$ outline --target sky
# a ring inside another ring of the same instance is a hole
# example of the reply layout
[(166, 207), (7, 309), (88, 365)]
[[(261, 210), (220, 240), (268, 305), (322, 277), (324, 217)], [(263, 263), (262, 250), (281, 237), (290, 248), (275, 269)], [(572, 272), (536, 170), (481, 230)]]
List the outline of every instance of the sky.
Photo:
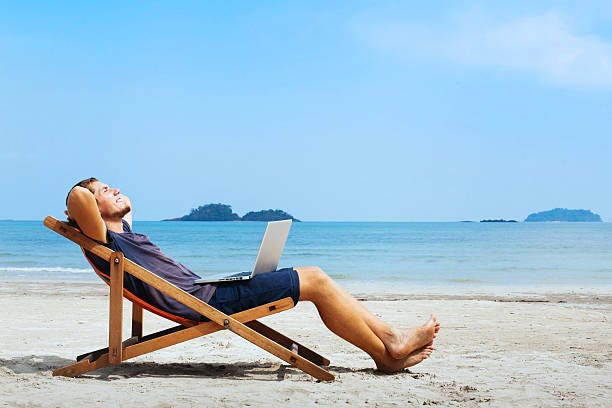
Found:
[(105, 1), (1, 2), (0, 11), (0, 219), (41, 220), (47, 215), (63, 218), (65, 194), (78, 180), (95, 176), (131, 197), (135, 220), (156, 220), (181, 216), (206, 203), (228, 203), (239, 216), (251, 210), (281, 209), (304, 221), (452, 221), (497, 218), (522, 220), (531, 213), (556, 208), (589, 209), (612, 222), (612, 1), (431, 1), (324, 1)]

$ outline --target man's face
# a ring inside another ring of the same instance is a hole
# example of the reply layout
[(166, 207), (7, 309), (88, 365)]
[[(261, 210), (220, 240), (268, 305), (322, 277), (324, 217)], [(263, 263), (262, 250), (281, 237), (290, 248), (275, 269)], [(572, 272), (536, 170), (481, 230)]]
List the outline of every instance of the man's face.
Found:
[(97, 181), (90, 185), (90, 188), (94, 190), (94, 195), (101, 215), (104, 220), (114, 220), (122, 218), (131, 211), (130, 203), (126, 196), (120, 194), (120, 190), (116, 188), (110, 188), (107, 184)]

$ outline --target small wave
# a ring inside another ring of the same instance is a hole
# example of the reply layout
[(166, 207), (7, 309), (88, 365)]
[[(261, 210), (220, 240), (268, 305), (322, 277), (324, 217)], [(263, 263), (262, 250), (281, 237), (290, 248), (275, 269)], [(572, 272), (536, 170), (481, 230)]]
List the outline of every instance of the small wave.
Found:
[(484, 283), (487, 281), (477, 279), (459, 278), (454, 278), (450, 279), (446, 279), (445, 281), (453, 283)]
[(75, 273), (90, 273), (91, 269), (78, 268), (60, 267), (0, 267), (0, 272), (26, 272), (30, 273), (43, 272), (52, 272)]
[(350, 275), (344, 274), (330, 274), (330, 277), (335, 280), (350, 279), (351, 277)]

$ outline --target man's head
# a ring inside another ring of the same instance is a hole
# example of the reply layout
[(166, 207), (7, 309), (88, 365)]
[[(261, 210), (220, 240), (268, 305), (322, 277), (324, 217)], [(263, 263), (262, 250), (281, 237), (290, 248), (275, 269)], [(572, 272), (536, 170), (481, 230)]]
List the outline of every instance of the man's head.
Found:
[[(121, 194), (119, 189), (110, 187), (106, 184), (93, 177), (81, 181), (74, 186), (70, 191), (71, 191), (76, 187), (83, 187), (90, 191), (93, 195), (103, 220), (106, 221), (113, 221), (120, 220), (131, 211), (131, 207), (129, 199), (125, 196)], [(67, 197), (66, 202), (68, 207), (68, 199)]]

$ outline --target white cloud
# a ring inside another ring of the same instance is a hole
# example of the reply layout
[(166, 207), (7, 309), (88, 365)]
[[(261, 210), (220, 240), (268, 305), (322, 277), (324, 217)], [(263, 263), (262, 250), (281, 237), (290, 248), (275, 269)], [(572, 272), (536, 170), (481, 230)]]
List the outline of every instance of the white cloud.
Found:
[(401, 22), (387, 22), (375, 25), (367, 24), (368, 29), (360, 31), (371, 45), (410, 60), (435, 60), (472, 66), (495, 67), (533, 73), (546, 82), (567, 86), (612, 86), (612, 42), (592, 34), (579, 34), (572, 30), (559, 13), (549, 12), (542, 14), (502, 21), (480, 14), (464, 14), (442, 27), (433, 27), (421, 24)]

